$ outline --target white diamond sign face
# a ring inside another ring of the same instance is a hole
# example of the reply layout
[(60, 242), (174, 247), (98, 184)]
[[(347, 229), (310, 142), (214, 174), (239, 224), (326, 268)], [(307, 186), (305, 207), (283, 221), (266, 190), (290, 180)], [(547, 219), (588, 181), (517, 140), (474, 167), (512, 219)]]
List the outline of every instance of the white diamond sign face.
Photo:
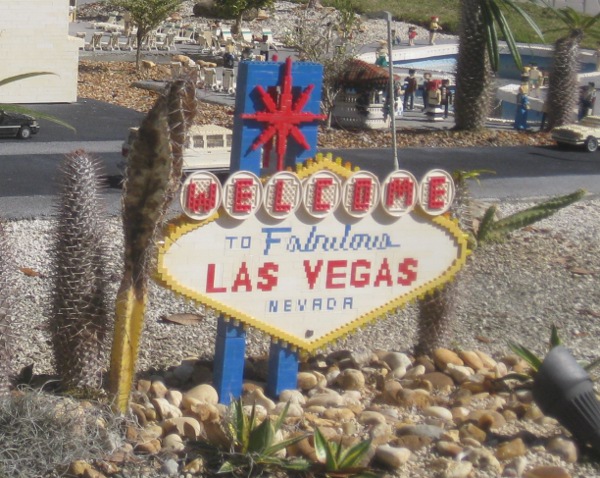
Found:
[[(242, 220), (222, 210), (201, 222), (181, 218), (169, 227), (169, 233), (159, 253), (158, 278), (164, 285), (225, 315), (262, 330), (277, 338), (303, 349), (312, 351), (393, 310), (451, 279), (466, 260), (466, 244), (462, 233), (452, 221), (440, 216), (434, 217), (415, 211), (398, 217), (385, 212), (385, 191), (380, 191), (381, 203), (369, 214), (358, 217), (350, 215), (342, 205), (324, 217), (312, 215), (303, 206), (282, 218), (268, 214), (267, 206)], [(364, 203), (372, 209), (372, 201), (365, 200), (364, 174), (358, 204)], [(340, 176), (340, 184), (351, 174), (345, 170), (328, 166)], [(325, 192), (316, 201), (324, 210)]]

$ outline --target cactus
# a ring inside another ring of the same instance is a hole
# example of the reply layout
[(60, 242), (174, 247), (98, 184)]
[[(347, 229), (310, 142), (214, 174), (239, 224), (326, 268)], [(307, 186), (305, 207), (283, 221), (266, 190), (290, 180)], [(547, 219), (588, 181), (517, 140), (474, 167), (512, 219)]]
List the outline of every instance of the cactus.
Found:
[(532, 224), (550, 216), (559, 210), (583, 198), (586, 194), (585, 190), (580, 190), (567, 195), (555, 197), (547, 201), (522, 211), (520, 211), (497, 221), (493, 221), (495, 210), (495, 206), (490, 207), (486, 212), (476, 235), (477, 241), (480, 245), (486, 242), (500, 242), (505, 239), (509, 233)]
[[(495, 222), (496, 206), (492, 206), (486, 210), (477, 231), (473, 231), (473, 224), (471, 216), (471, 201), (468, 187), (467, 179), (476, 179), (482, 171), (460, 172), (453, 173), (456, 183), (456, 198), (449, 212), (469, 237), (472, 248), (492, 241), (499, 242), (505, 239), (509, 233), (550, 216), (559, 210), (579, 200), (585, 195), (585, 191), (580, 190), (568, 195), (553, 198), (545, 202)], [(452, 283), (448, 283), (444, 286), (419, 299), (418, 304), (418, 321), (417, 342), (414, 348), (414, 354), (419, 355), (428, 354), (451, 340), (453, 328), (453, 312), (457, 282), (460, 278), (460, 272)]]
[(167, 209), (179, 185), (182, 172), (183, 148), (188, 128), (192, 124), (196, 111), (195, 88), (191, 81), (178, 80), (169, 85), (165, 94), (157, 99), (156, 103), (141, 123), (138, 136), (133, 144), (128, 157), (123, 202), (123, 219), (125, 246), (123, 278), (117, 296), (113, 342), (110, 361), (109, 388), (114, 400), (113, 408), (122, 414), (127, 411), (144, 318), (148, 279), (154, 262), (156, 241)]
[(6, 394), (9, 390), (10, 386), (10, 379), (13, 353), (12, 350), (11, 322), (15, 304), (16, 274), (16, 262), (14, 257), (13, 250), (8, 238), (4, 224), (0, 221), (0, 395)]
[(56, 206), (58, 216), (56, 228), (53, 232), (52, 265), (52, 307), (49, 323), (56, 369), (62, 379), (64, 388), (100, 388), (102, 384), (102, 372), (105, 367), (107, 330), (109, 326), (107, 296), (106, 298), (107, 280), (106, 270), (107, 256), (105, 224), (99, 212), (99, 188), (98, 163), (81, 149), (66, 156), (61, 165), (61, 189)]

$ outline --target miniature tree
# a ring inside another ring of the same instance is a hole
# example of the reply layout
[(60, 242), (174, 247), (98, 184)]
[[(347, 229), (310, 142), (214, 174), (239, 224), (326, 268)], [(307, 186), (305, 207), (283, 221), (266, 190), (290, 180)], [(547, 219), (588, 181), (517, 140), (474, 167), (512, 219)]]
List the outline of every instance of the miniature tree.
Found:
[(105, 369), (106, 339), (109, 325), (107, 297), (107, 279), (106, 266), (108, 259), (105, 222), (102, 216), (99, 201), (100, 182), (98, 171), (100, 165), (85, 152), (80, 150), (66, 156), (60, 168), (62, 184), (56, 207), (58, 213), (57, 224), (53, 232), (52, 265), (52, 307), (49, 322), (55, 365), (65, 388), (96, 389), (102, 387), (102, 373)]
[(176, 11), (181, 4), (183, 0), (109, 0), (109, 3), (114, 6), (123, 8), (128, 11), (131, 15), (132, 22), (137, 26), (137, 36), (136, 66), (139, 70), (140, 63), (141, 51), (144, 39), (152, 30), (157, 28), (161, 22), (168, 18), (169, 15)]
[(179, 185), (182, 172), (183, 150), (187, 132), (196, 114), (195, 86), (191, 81), (177, 80), (170, 85), (165, 95), (160, 97), (142, 122), (127, 159), (127, 165), (122, 211), (125, 245), (123, 278), (117, 295), (115, 325), (110, 363), (109, 388), (114, 397), (113, 407), (123, 414), (127, 410), (143, 325), (149, 275), (154, 262), (155, 246), (165, 213)]
[(547, 98), (548, 124), (548, 130), (572, 121), (572, 113), (577, 104), (579, 96), (579, 88), (578, 74), (580, 69), (579, 54), (579, 46), (584, 37), (588, 35), (596, 39), (600, 38), (597, 28), (600, 14), (590, 17), (579, 13), (569, 7), (559, 10), (552, 10), (563, 24), (561, 30), (566, 33), (555, 41), (552, 65), (549, 75), (549, 86)]
[(542, 34), (531, 18), (519, 6), (515, 0), (460, 0), (459, 48), (457, 60), (455, 108), (455, 128), (461, 130), (474, 130), (483, 128), (488, 115), (492, 96), (492, 72), (498, 72), (499, 62), (498, 29), (502, 33), (518, 68), (522, 68), (520, 55), (509, 25), (501, 8), (507, 8), (516, 12), (526, 20), (541, 39)]
[(10, 244), (4, 224), (0, 221), (0, 395), (8, 393), (10, 385), (10, 375), (12, 372), (12, 358), (14, 354), (12, 348), (11, 324), (13, 318), (16, 295), (16, 264), (12, 245)]
[[(339, 77), (346, 70), (349, 60), (356, 57), (359, 43), (358, 26), (358, 21), (351, 3), (347, 0), (337, 0), (333, 5), (337, 11), (324, 14), (320, 11), (305, 8), (296, 19), (296, 23), (293, 27), (289, 28), (284, 40), (285, 44), (291, 48), (298, 51), (301, 59), (305, 61), (309, 61), (323, 64), (323, 82), (322, 105), (323, 111), (328, 117), (326, 126), (330, 129), (332, 120), (331, 111), (336, 97), (340, 90)], [(334, 38), (334, 31), (339, 32), (338, 38)]]
[(242, 18), (245, 12), (254, 9), (258, 10), (259, 9), (267, 8), (273, 5), (274, 0), (215, 0), (215, 5), (224, 18), (232, 18), (235, 20), (235, 24), (232, 29), (232, 33), (240, 33)]

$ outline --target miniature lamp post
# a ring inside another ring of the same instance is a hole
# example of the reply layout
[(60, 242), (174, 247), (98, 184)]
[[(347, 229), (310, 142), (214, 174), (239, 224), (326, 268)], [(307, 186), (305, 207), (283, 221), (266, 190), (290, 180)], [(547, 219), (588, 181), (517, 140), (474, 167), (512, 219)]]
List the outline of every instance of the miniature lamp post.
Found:
[(392, 17), (391, 13), (387, 11), (383, 11), (382, 14), (386, 20), (387, 24), (387, 35), (388, 57), (389, 58), (388, 65), (389, 76), (388, 93), (390, 100), (390, 106), (391, 122), (390, 124), (392, 140), (392, 147), (394, 163), (394, 169), (398, 171), (399, 167), (397, 148), (396, 127), (395, 114), (394, 80), (393, 67), (393, 62), (392, 33), (391, 29), (392, 21)]

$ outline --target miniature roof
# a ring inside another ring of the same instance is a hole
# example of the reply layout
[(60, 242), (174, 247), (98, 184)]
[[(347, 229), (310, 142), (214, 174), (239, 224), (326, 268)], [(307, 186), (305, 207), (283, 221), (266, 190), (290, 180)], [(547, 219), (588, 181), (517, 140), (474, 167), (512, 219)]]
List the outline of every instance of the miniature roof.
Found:
[[(339, 80), (340, 84), (346, 87), (362, 87), (369, 86), (373, 88), (383, 88), (387, 86), (389, 81), (389, 73), (387, 67), (382, 67), (357, 59), (349, 60), (347, 69), (340, 75)], [(395, 81), (401, 81), (400, 75), (394, 74)]]

